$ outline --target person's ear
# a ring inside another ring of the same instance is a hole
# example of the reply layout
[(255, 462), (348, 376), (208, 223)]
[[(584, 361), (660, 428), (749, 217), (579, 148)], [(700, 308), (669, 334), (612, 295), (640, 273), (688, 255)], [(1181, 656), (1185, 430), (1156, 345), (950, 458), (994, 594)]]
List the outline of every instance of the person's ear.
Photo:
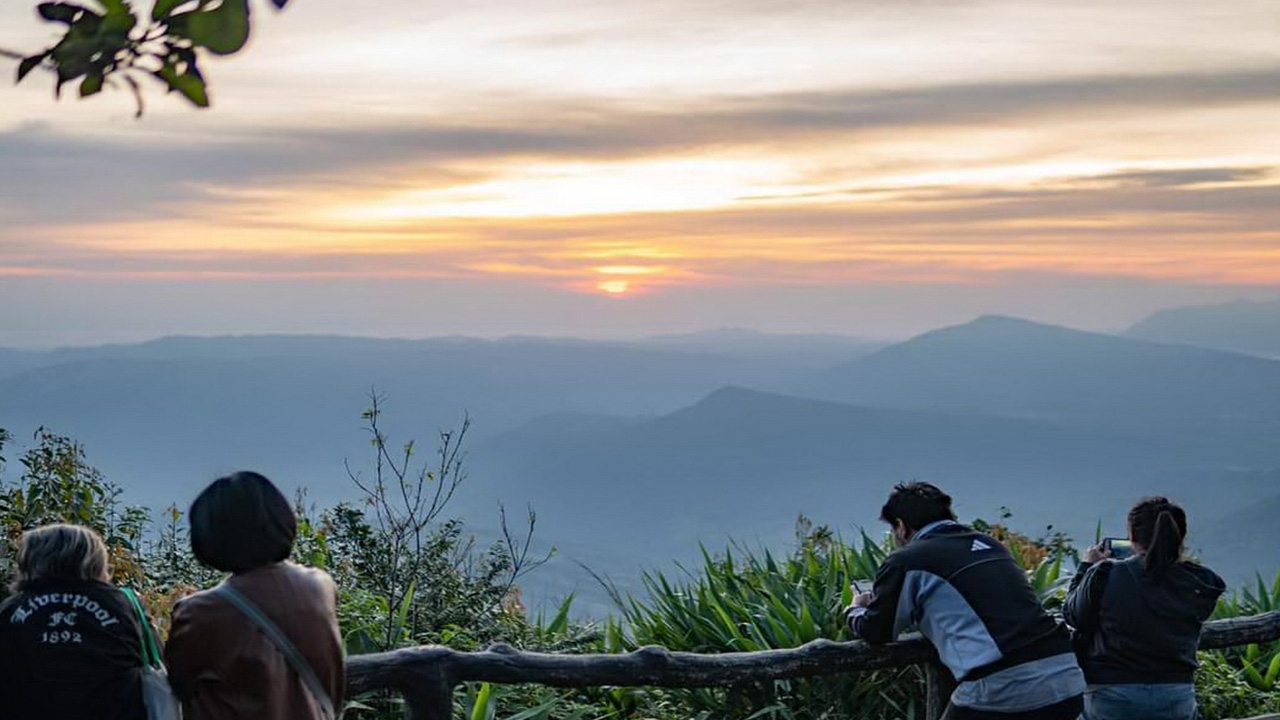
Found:
[(912, 533), (905, 523), (902, 519), (895, 519), (893, 525), (894, 533), (900, 544), (905, 545), (910, 539)]

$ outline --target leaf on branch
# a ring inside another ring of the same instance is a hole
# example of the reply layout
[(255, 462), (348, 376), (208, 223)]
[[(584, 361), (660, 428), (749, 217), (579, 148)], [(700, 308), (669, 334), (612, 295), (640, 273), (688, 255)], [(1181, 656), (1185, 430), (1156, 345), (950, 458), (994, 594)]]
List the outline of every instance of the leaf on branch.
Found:
[(50, 52), (56, 67), (57, 81), (55, 88), (55, 96), (60, 97), (61, 86), (86, 74), (91, 68), (90, 59), (93, 54), (95, 47), (92, 43), (66, 38)]
[(103, 75), (99, 73), (89, 73), (83, 80), (79, 88), (79, 96), (82, 98), (91, 96), (101, 91), (104, 81)]
[(138, 20), (127, 3), (121, 2), (117, 4), (104, 2), (103, 5), (110, 5), (102, 23), (100, 34), (117, 36), (117, 42), (122, 44), (127, 41), (128, 35), (137, 25)]
[(20, 83), (30, 72), (42, 63), (49, 53), (43, 53), (25, 58), (20, 62), (17, 73), (16, 83)]
[(152, 10), (152, 18), (157, 21), (162, 21), (169, 17), (176, 8), (191, 1), (192, 0), (156, 0)]
[(202, 108), (209, 107), (209, 102), (205, 84), (198, 74), (189, 70), (183, 73), (178, 73), (176, 69), (172, 64), (167, 62), (161, 69), (154, 74), (168, 85), (171, 91), (177, 91), (193, 104)]
[(219, 6), (211, 10), (200, 10), (177, 14), (170, 19), (169, 25), (171, 32), (188, 39), (215, 54), (222, 55), (232, 54), (242, 49), (248, 40), (250, 31), (248, 0), (223, 0)]
[(81, 13), (86, 12), (87, 8), (75, 4), (59, 2), (45, 2), (37, 5), (37, 12), (44, 19), (51, 22), (58, 22), (71, 25)]
[(124, 36), (109, 37), (101, 36), (99, 32), (103, 25), (103, 16), (81, 7), (74, 21), (69, 27), (64, 37), (48, 52), (56, 71), (55, 97), (60, 97), (62, 85), (83, 76), (92, 71), (102, 73), (105, 68), (114, 62), (115, 55), (127, 40)]

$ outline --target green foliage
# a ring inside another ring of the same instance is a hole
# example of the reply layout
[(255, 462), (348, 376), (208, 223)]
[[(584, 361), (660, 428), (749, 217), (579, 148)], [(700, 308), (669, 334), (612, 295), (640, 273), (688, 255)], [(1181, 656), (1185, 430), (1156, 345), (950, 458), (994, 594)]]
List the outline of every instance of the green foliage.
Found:
[(1199, 655), (1201, 666), (1196, 678), (1196, 691), (1202, 720), (1225, 720), (1229, 718), (1243, 718), (1267, 714), (1280, 713), (1280, 688), (1263, 691), (1252, 685), (1237, 666), (1221, 652), (1203, 652)]
[(455, 718), (462, 720), (563, 720), (601, 719), (620, 716), (601, 707), (598, 703), (574, 693), (541, 686), (515, 686), (484, 683), (466, 683), (455, 694)]
[[(348, 477), (363, 496), (359, 505), (345, 503), (319, 512), (300, 497), (296, 506), (299, 523), (294, 559), (330, 571), (340, 588), (339, 619), (348, 653), (357, 654), (424, 644), (441, 644), (463, 650), (478, 650), (498, 640), (526, 649), (565, 652), (600, 649), (600, 633), (570, 620), (572, 598), (565, 601), (550, 622), (530, 622), (520, 602), (518, 580), (550, 557), (530, 553), (537, 516), (530, 510), (525, 527), (518, 534), (509, 527), (505, 511), (500, 511), (501, 539), (486, 546), (479, 544), (460, 521), (444, 516), (449, 503), (466, 478), (463, 448), (469, 422), (465, 420), (457, 430), (441, 432), (435, 452), (420, 460), (415, 441), (395, 446), (380, 425), (383, 397), (372, 393), (370, 407), (362, 415), (370, 440), (371, 453), (364, 471), (347, 466)], [(473, 686), (460, 690), (459, 698), (483, 717), (564, 717), (592, 704), (581, 702), (584, 693), (533, 687)], [(392, 697), (362, 698), (358, 717), (390, 717), (398, 714), (400, 702)]]
[[(1256, 691), (1280, 695), (1280, 641), (1272, 643), (1225, 649), (1213, 653), (1235, 670), (1240, 680)], [(1259, 574), (1252, 587), (1246, 587), (1220, 600), (1214, 615), (1215, 619), (1247, 616), (1280, 610), (1280, 572), (1269, 585)]]
[[(169, 92), (176, 92), (197, 108), (210, 106), (206, 82), (199, 65), (203, 54), (228, 55), (240, 51), (250, 38), (251, 18), (249, 0), (155, 0), (149, 15), (135, 10), (128, 0), (94, 0), (92, 6), (66, 2), (43, 2), (35, 8), (44, 21), (65, 27), (61, 40), (45, 51), (21, 58), (15, 79), (19, 84), (34, 70), (43, 65), (55, 73), (55, 97), (60, 97), (64, 84), (79, 80), (79, 97), (93, 96), (118, 79), (134, 93), (138, 117), (145, 111), (139, 78), (150, 78)], [(281, 10), (289, 0), (271, 0)]]
[[(6, 444), (10, 441), (11, 437), (10, 433), (5, 428), (0, 428), (0, 452), (2, 452)], [(0, 455), (0, 472), (3, 472), (6, 459), (3, 455)]]
[(200, 564), (193, 555), (183, 512), (175, 506), (170, 506), (162, 514), (158, 531), (147, 545), (142, 561), (147, 585), (150, 589), (170, 595), (178, 595), (198, 589), (212, 586), (222, 579), (222, 574)]
[(353, 598), (347, 629), (348, 649), (353, 652), (368, 652), (415, 644), (440, 643), (463, 649), (474, 649), (497, 640), (515, 641), (532, 637), (519, 605), (517, 580), (547, 559), (529, 555), (536, 518), (531, 510), (523, 535), (512, 532), (502, 511), (502, 540), (481, 548), (460, 521), (441, 515), (466, 477), (462, 450), (470, 421), (465, 420), (457, 431), (440, 432), (438, 450), (426, 460), (418, 460), (414, 441), (395, 449), (380, 425), (382, 397), (373, 394), (370, 408), (363, 413), (372, 453), (367, 472), (347, 471), (352, 483), (365, 495), (361, 509), (345, 503), (304, 522), (314, 540), (298, 545), (312, 563), (328, 568), (343, 587), (360, 588), (360, 595)]
[[(9, 549), (0, 557), (0, 582), (6, 590), (13, 577), (13, 544), (24, 531), (52, 523), (66, 522), (87, 526), (98, 532), (108, 544), (114, 574), (126, 580), (138, 580), (143, 576), (140, 541), (148, 521), (146, 508), (123, 505), (120, 490), (86, 461), (83, 446), (69, 438), (40, 427), (32, 437), (36, 444), (20, 455), (21, 475), (13, 481), (0, 477), (0, 520)], [(0, 439), (8, 440), (8, 433), (0, 430)]]
[[(842, 609), (852, 601), (851, 582), (869, 584), (889, 548), (862, 535), (857, 543), (848, 543), (825, 527), (815, 528), (802, 517), (798, 525), (798, 549), (786, 557), (734, 546), (717, 558), (704, 550), (702, 566), (678, 582), (660, 571), (642, 576), (645, 598), (628, 598), (622, 604), (624, 624), (614, 624), (608, 635), (618, 651), (655, 643), (673, 650), (708, 653), (791, 648), (819, 638), (846, 640)], [(922, 712), (923, 672), (915, 667), (899, 670), (867, 672), (821, 678), (744, 684), (728, 688), (688, 690), (672, 693), (691, 713), (706, 712), (722, 717), (816, 718), (820, 717), (915, 718)]]

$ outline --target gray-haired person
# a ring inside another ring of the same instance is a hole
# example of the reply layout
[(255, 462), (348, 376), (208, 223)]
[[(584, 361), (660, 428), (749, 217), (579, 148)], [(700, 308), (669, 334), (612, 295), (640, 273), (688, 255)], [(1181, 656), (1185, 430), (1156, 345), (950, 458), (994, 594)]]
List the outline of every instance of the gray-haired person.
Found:
[(146, 720), (141, 692), (141, 675), (144, 665), (141, 625), (127, 595), (111, 584), (107, 547), (93, 530), (75, 525), (55, 524), (26, 532), (18, 541), (14, 594), (0, 606), (0, 714), (5, 718), (57, 718), (61, 720)]

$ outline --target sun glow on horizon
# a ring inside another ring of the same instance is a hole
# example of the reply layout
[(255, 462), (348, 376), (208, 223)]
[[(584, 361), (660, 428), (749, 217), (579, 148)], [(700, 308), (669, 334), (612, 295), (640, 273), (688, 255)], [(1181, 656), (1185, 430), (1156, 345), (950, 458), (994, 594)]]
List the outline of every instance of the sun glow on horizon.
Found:
[(374, 223), (391, 223), (430, 218), (512, 218), (561, 217), (703, 210), (730, 206), (745, 196), (796, 190), (794, 172), (780, 159), (677, 157), (605, 162), (564, 163), (560, 162), (522, 163), (488, 169), (489, 178), (445, 188), (395, 192), (372, 201), (335, 208), (330, 214), (337, 220)]
[(610, 280), (598, 283), (596, 287), (608, 295), (615, 296), (623, 295), (630, 291), (631, 287), (630, 282), (625, 280)]

